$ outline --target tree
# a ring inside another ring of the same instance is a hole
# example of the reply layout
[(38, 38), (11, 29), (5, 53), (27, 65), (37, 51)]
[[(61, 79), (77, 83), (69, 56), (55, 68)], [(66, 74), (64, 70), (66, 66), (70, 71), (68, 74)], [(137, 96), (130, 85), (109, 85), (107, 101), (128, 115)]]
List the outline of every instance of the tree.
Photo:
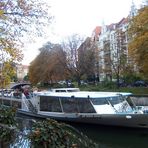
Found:
[(148, 6), (146, 6), (142, 8), (138, 11), (138, 14), (134, 17), (133, 18), (130, 23), (129, 28), (129, 35), (130, 39), (129, 48), (129, 54), (136, 68), (136, 72), (137, 71), (141, 74), (146, 78), (148, 78), (148, 59), (148, 14)]
[(36, 57), (34, 61), (32, 61), (30, 66), (29, 69), (29, 77), (30, 81), (34, 84), (36, 84), (40, 82), (46, 83), (50, 83), (51, 84), (58, 81), (62, 79), (66, 79), (65, 78), (66, 69), (65, 71), (66, 63), (66, 54), (63, 50), (61, 46), (58, 44), (53, 44), (49, 42), (47, 42), (43, 47), (38, 50), (40, 50), (40, 54)]
[(84, 39), (78, 35), (74, 35), (69, 38), (68, 39), (66, 43), (64, 43), (64, 48), (68, 56), (67, 57), (67, 68), (66, 66), (67, 72), (69, 77), (77, 81), (79, 86), (81, 84), (80, 81), (82, 78), (83, 77), (87, 78), (90, 76), (95, 75), (95, 68), (96, 64), (95, 52), (97, 47), (95, 45), (91, 40), (90, 38), (86, 38), (85, 42)]
[(0, 75), (1, 87), (5, 87), (6, 86), (9, 84), (10, 80), (11, 77), (14, 76), (15, 71), (15, 67), (14, 64), (16, 61), (20, 61), (22, 59), (22, 55), (21, 50), (20, 50), (14, 47), (16, 46), (12, 43), (12, 41), (7, 40), (0, 38)]
[(69, 78), (73, 78), (77, 80), (78, 80), (79, 73), (78, 64), (78, 49), (81, 44), (84, 40), (82, 37), (77, 34), (73, 34), (73, 35), (67, 38), (62, 44), (63, 48), (66, 53), (67, 57), (66, 60), (67, 58), (66, 65), (67, 79)]
[(9, 62), (5, 61), (2, 66), (0, 65), (2, 68), (0, 72), (0, 87), (3, 88), (8, 85), (11, 81), (11, 78), (16, 75), (15, 70), (13, 69), (15, 69), (13, 64), (8, 61)]
[(7, 32), (7, 36), (4, 37), (7, 38), (12, 39), (16, 41), (19, 39), (16, 37), (21, 37), (31, 33), (35, 34), (37, 37), (37, 35), (41, 35), (43, 31), (44, 31), (42, 27), (46, 26), (44, 25), (49, 25), (50, 22), (52, 17), (49, 14), (49, 5), (43, 0), (1, 0), (0, 5), (0, 18), (1, 22), (0, 24), (1, 32), (0, 32), (2, 35), (6, 35)]
[(5, 83), (9, 81), (5, 78), (9, 79), (8, 74), (6, 77), (4, 71), (7, 71), (3, 68), (5, 68), (5, 63), (9, 64), (11, 67), (11, 63), (15, 63), (20, 62), (23, 58), (22, 49), (21, 51), (23, 40), (23, 36), (25, 36), (28, 34), (30, 35), (32, 33), (37, 36), (42, 34), (43, 30), (42, 28), (46, 25), (44, 24), (49, 24), (50, 19), (51, 21), (51, 17), (52, 16), (48, 15), (48, 5), (40, 0), (1, 0), (0, 3), (0, 67), (1, 65), (0, 70), (1, 81), (5, 81), (4, 85)]
[(25, 81), (29, 81), (29, 76), (27, 72), (27, 76), (26, 74), (23, 79)]
[(84, 76), (88, 79), (92, 79), (95, 80), (95, 76), (97, 73), (96, 68), (96, 64), (98, 60), (96, 57), (98, 54), (96, 52), (98, 48), (97, 47), (95, 43), (95, 42), (92, 41), (91, 38), (88, 37), (81, 45), (78, 49), (78, 57), (77, 68), (79, 73), (78, 74), (78, 80), (81, 79), (82, 76)]
[(76, 66), (76, 64), (78, 60), (78, 51), (77, 51), (79, 47), (84, 40), (82, 37), (77, 34), (74, 34), (70, 36), (64, 41), (63, 41), (62, 45), (64, 50), (65, 50), (67, 54), (68, 66), (71, 67), (75, 68)]
[(117, 28), (116, 33), (117, 38), (116, 41), (116, 51), (111, 53), (113, 54), (110, 56), (112, 56), (110, 60), (112, 61), (110, 61), (112, 68), (112, 72), (115, 76), (117, 80), (117, 87), (119, 87), (120, 78), (121, 80), (125, 74), (126, 76), (126, 72), (129, 70), (127, 70), (129, 66), (127, 58), (127, 51), (126, 40), (127, 32), (125, 31), (121, 28)]

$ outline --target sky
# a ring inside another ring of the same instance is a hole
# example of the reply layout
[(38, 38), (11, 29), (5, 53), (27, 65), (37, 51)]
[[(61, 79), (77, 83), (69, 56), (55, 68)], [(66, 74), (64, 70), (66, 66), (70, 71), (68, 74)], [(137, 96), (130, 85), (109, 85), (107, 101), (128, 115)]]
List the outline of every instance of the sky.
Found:
[(131, 7), (132, 1), (133, 1), (138, 8), (142, 1), (143, 0), (46, 0), (49, 4), (51, 6), (50, 10), (49, 10), (54, 17), (54, 21), (52, 23), (49, 28), (46, 28), (47, 31), (46, 38), (36, 38), (34, 42), (30, 44), (27, 40), (24, 49), (24, 59), (21, 64), (27, 65), (36, 57), (38, 53), (39, 53), (38, 48), (42, 47), (42, 45), (48, 41), (59, 43), (60, 42), (65, 38), (73, 34), (78, 34), (82, 36), (87, 36), (85, 37), (91, 36), (92, 32), (95, 28), (96, 26), (100, 26), (104, 23), (106, 25), (119, 22), (123, 17), (127, 17), (129, 13)]

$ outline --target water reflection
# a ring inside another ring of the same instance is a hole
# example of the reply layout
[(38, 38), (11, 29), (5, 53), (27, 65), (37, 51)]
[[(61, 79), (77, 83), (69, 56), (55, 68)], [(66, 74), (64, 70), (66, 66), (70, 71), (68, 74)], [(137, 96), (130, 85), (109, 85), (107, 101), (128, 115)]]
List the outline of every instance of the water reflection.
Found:
[[(114, 127), (104, 126), (80, 124), (76, 124), (70, 123), (72, 126), (81, 132), (86, 135), (95, 142), (99, 144), (99, 148), (147, 148), (148, 146), (148, 141), (147, 143), (148, 137), (148, 129), (138, 129), (132, 128), (134, 129), (128, 128)], [(30, 128), (31, 128), (34, 121), (40, 119), (32, 119), (34, 120), (24, 117), (18, 117), (17, 119), (20, 131), (15, 142), (11, 144), (10, 148), (17, 148), (15, 147), (24, 148), (30, 148), (30, 140), (29, 142), (27, 138), (26, 140), (26, 136), (28, 133)]]
[(15, 141), (14, 141), (10, 144), (10, 148), (30, 148), (31, 146), (29, 139), (27, 137), (28, 133), (29, 133), (33, 123), (33, 120), (24, 118), (17, 117), (16, 119), (17, 121), (19, 132), (17, 133)]
[(98, 143), (104, 148), (147, 148), (148, 146), (148, 129), (144, 129), (128, 128), (119, 127), (103, 126), (93, 125), (72, 124), (74, 127), (81, 131), (94, 141), (97, 143)]

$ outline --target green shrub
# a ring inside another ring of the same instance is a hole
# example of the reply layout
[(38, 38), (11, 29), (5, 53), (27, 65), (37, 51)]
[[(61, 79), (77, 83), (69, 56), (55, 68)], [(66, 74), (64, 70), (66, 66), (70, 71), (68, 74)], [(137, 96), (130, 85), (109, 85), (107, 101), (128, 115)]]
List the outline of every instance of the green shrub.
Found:
[(16, 108), (4, 106), (5, 105), (0, 105), (0, 123), (6, 124), (11, 126), (16, 124), (15, 118), (16, 112)]
[(32, 143), (33, 147), (34, 148), (41, 148), (39, 147), (47, 148), (77, 148), (96, 148), (97, 146), (97, 144), (96, 144), (90, 140), (85, 136), (77, 133), (74, 129), (66, 124), (60, 123), (57, 122), (57, 121), (49, 119), (41, 122), (35, 122), (33, 126), (32, 131), (28, 136)]
[(0, 141), (7, 142), (9, 142), (14, 138), (16, 123), (15, 119), (16, 109), (11, 107), (8, 107), (0, 105)]

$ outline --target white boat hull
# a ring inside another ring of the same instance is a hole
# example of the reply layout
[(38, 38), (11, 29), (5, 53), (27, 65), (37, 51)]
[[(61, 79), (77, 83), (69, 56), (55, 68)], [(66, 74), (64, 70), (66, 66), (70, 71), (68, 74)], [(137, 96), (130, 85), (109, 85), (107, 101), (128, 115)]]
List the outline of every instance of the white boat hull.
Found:
[(37, 114), (23, 110), (19, 109), (18, 112), (20, 114), (21, 114), (34, 117), (45, 118), (49, 118), (54, 119), (58, 121), (75, 122), (79, 123), (92, 124), (104, 125), (113, 126), (121, 126), (125, 127), (140, 128), (148, 128), (148, 114), (97, 114), (99, 115), (95, 114), (65, 114), (67, 113), (61, 114), (57, 114), (57, 116), (54, 112), (54, 115), (49, 113), (48, 114), (42, 113), (37, 113)]

